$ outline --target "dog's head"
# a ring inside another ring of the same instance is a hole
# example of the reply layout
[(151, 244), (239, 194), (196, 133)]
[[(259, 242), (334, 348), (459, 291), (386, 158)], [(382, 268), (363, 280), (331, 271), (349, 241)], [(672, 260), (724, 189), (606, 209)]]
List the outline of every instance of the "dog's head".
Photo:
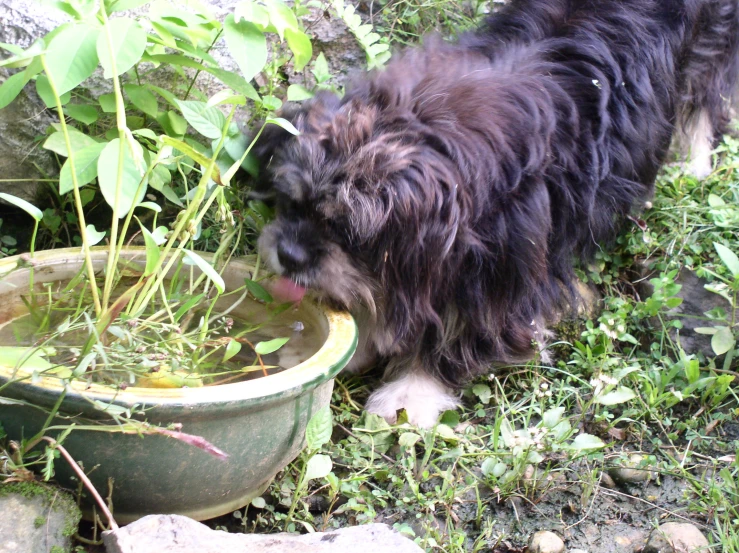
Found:
[(416, 116), (396, 99), (364, 93), (340, 100), (330, 93), (322, 93), (297, 111), (285, 114), (302, 134), (294, 137), (276, 126), (268, 127), (257, 147), (276, 206), (276, 219), (264, 229), (260, 241), (260, 250), (271, 268), (300, 287), (311, 289), (320, 296), (350, 308), (360, 302), (374, 312), (379, 300), (391, 287), (418, 296), (423, 281), (438, 271), (438, 267), (420, 266), (433, 258), (438, 263), (451, 248), (458, 222), (457, 202), (452, 201), (458, 179), (442, 144)]

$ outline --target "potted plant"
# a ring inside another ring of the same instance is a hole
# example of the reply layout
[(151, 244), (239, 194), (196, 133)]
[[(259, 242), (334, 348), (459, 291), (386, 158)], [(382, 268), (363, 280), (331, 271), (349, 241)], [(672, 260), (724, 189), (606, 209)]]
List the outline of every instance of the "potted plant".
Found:
[[(60, 172), (58, 197), (71, 198), (82, 247), (35, 252), (35, 238), (44, 214), (27, 202), (4, 194), (2, 198), (26, 210), (35, 221), (30, 253), (0, 260), (0, 422), (15, 445), (12, 462), (18, 467), (39, 465), (65, 485), (74, 486), (84, 475), (54, 460), (56, 448), (79, 463), (94, 487), (111, 495), (117, 520), (125, 522), (153, 512), (176, 512), (202, 519), (229, 512), (258, 496), (272, 477), (300, 452), (309, 418), (317, 412), (327, 413), (334, 375), (348, 362), (356, 345), (356, 328), (350, 316), (305, 301), (298, 306), (276, 302), (263, 284), (258, 255), (244, 256), (243, 237), (257, 234), (269, 210), (257, 203), (244, 204), (229, 186), (238, 169), (253, 170), (248, 157), (251, 146), (232, 119), (249, 100), (256, 138), (267, 123), (297, 132), (288, 122), (270, 115), (281, 104), (274, 92), (279, 68), (289, 62), (300, 71), (312, 57), (312, 48), (293, 11), (278, 0), (243, 3), (221, 23), (202, 10), (191, 14), (165, 2), (154, 3), (146, 16), (108, 18), (111, 13), (144, 4), (138, 0), (60, 1), (56, 3), (75, 18), (0, 64), (20, 68), (0, 88), (2, 103), (32, 80), (40, 96), (59, 116), (43, 146), (66, 158)], [(86, 222), (85, 206), (95, 194), (89, 184), (95, 182), (111, 213), (111, 225), (105, 232)], [(100, 64), (114, 91), (93, 100), (84, 98), (77, 88)], [(171, 90), (139, 81), (142, 73), (171, 66), (184, 84)], [(239, 66), (241, 74), (220, 69), (208, 51), (223, 35)], [(201, 71), (217, 77), (224, 86), (209, 97), (196, 93), (195, 80)], [(157, 224), (157, 218), (173, 204), (180, 210), (169, 227)], [(263, 69), (271, 79), (259, 92), (249, 82)], [(278, 34), (279, 40), (268, 65), (266, 33)], [(209, 231), (212, 253), (194, 251)], [(143, 238), (143, 247), (128, 247), (131, 236)], [(291, 368), (281, 371), (277, 366), (280, 352)], [(188, 125), (208, 141), (188, 135)], [(105, 130), (105, 117), (114, 120), (113, 130)], [(93, 247), (107, 237), (108, 246)]]

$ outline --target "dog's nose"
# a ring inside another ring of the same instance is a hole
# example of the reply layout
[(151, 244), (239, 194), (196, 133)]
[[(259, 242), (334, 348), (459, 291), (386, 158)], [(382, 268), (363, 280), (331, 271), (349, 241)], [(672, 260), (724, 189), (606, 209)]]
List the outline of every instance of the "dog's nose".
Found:
[(302, 246), (290, 240), (281, 240), (278, 244), (277, 251), (279, 263), (288, 271), (298, 271), (304, 268), (309, 263), (309, 255), (307, 250)]

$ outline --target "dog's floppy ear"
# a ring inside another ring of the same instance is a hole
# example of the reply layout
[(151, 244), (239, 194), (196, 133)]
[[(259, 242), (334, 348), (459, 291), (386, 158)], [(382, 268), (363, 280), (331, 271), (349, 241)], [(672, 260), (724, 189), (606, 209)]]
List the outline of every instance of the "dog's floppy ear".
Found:
[[(275, 154), (291, 140), (296, 137), (277, 124), (267, 124), (260, 135), (250, 154), (255, 166), (255, 182), (251, 193), (252, 197), (259, 199), (269, 198), (273, 194), (272, 187), (272, 178), (270, 167), (273, 161)], [(340, 105), (340, 100), (334, 93), (326, 91), (319, 91), (314, 98), (301, 104), (288, 104), (275, 116), (289, 121), (300, 133), (315, 131), (329, 121)]]

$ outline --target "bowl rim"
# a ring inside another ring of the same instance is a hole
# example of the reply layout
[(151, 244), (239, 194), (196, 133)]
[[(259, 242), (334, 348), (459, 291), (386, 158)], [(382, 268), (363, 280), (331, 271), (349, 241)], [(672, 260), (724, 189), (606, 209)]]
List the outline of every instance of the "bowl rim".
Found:
[[(352, 315), (306, 299), (309, 308), (316, 311), (326, 319), (328, 331), (327, 338), (316, 353), (302, 363), (276, 374), (247, 381), (195, 388), (162, 389), (135, 387), (118, 390), (99, 384), (88, 385), (78, 381), (72, 381), (65, 386), (56, 378), (40, 376), (33, 383), (29, 380), (18, 380), (8, 387), (26, 395), (33, 392), (57, 395), (66, 389), (65, 405), (71, 402), (87, 411), (92, 407), (100, 413), (100, 407), (94, 408), (93, 401), (127, 407), (138, 405), (144, 407), (183, 407), (198, 409), (215, 404), (244, 408), (285, 399), (299, 395), (333, 378), (352, 358), (358, 342), (358, 329)], [(0, 259), (0, 279), (11, 271), (18, 267), (26, 268), (30, 259), (37, 267), (65, 264), (70, 257), (82, 257), (80, 248), (65, 248), (35, 252), (32, 258), (28, 253)], [(0, 382), (9, 380), (16, 368), (0, 365)], [(93, 258), (107, 259), (108, 248), (92, 248)], [(122, 252), (139, 253), (146, 251), (141, 247), (125, 247)], [(242, 263), (241, 259), (232, 259), (228, 265)], [(204, 259), (210, 259), (209, 254), (198, 252)]]

